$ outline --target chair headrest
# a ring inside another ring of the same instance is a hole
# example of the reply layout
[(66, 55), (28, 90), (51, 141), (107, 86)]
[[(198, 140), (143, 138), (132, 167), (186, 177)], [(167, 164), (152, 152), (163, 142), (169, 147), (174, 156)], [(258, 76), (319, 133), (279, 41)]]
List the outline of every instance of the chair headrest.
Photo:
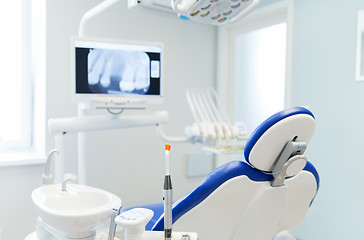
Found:
[(266, 172), (271, 172), (277, 158), (288, 141), (293, 141), (305, 142), (307, 146), (312, 137), (315, 129), (315, 118), (311, 111), (302, 107), (296, 107), (284, 110), (273, 115), (257, 127), (248, 140), (245, 147), (244, 154), (246, 161), (259, 170)]

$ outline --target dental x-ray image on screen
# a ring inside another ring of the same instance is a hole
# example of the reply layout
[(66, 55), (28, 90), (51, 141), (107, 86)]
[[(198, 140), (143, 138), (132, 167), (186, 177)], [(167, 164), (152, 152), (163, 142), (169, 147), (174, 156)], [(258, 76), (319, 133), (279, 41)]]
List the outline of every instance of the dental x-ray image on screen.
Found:
[(87, 42), (80, 41), (75, 43), (75, 77), (76, 95), (89, 96), (112, 96), (119, 97), (124, 96), (128, 97), (143, 96), (161, 96), (161, 47), (152, 45), (142, 45), (122, 43), (113, 43), (97, 42), (93, 41)]
[(109, 93), (113, 94), (128, 93), (145, 94), (149, 90), (150, 84), (150, 60), (148, 56), (145, 52), (139, 51), (111, 50), (109, 49), (90, 49), (88, 55), (88, 84), (91, 91), (97, 93)]

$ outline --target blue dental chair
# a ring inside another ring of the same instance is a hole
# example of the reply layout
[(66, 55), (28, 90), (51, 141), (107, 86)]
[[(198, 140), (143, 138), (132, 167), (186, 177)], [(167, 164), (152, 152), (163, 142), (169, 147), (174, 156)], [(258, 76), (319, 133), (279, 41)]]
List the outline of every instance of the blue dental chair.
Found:
[[(244, 152), (245, 161), (233, 161), (221, 166), (206, 176), (202, 184), (189, 194), (175, 202), (173, 206), (173, 231), (183, 231), (196, 232), (201, 240), (239, 240), (243, 239), (254, 240), (295, 239), (279, 237), (281, 233), (292, 228), (302, 220), (311, 204), (319, 188), (319, 175), (314, 167), (303, 154), (315, 130), (315, 118), (309, 110), (299, 107), (295, 107), (275, 114), (262, 123), (252, 134), (246, 144)], [(142, 206), (153, 210), (155, 214), (145, 230), (162, 231), (164, 226), (163, 204)]]

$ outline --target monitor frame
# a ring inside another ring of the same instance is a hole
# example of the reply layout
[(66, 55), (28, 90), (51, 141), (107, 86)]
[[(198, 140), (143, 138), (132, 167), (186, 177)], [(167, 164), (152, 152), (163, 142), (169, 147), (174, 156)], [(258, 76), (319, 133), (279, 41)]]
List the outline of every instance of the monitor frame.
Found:
[[(71, 81), (72, 101), (79, 103), (104, 104), (118, 104), (122, 105), (135, 104), (162, 104), (164, 101), (164, 47), (163, 43), (157, 42), (148, 42), (132, 41), (109, 39), (103, 39), (74, 37), (71, 41)], [(76, 93), (76, 47), (89, 48), (116, 49), (124, 49), (125, 46), (137, 49), (142, 49), (147, 47), (160, 49), (160, 60), (159, 91), (159, 95), (135, 94), (121, 94), (95, 93)]]

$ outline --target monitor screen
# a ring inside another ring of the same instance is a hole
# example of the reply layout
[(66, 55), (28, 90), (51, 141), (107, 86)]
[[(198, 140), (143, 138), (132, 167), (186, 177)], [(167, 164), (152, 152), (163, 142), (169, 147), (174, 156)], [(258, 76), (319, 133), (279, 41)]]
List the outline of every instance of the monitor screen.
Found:
[(163, 101), (162, 82), (162, 45), (157, 43), (119, 42), (102, 40), (104, 41), (85, 39), (73, 39), (74, 79), (73, 83), (75, 100), (83, 102), (88, 102), (92, 101), (99, 102), (132, 103), (159, 103)]

